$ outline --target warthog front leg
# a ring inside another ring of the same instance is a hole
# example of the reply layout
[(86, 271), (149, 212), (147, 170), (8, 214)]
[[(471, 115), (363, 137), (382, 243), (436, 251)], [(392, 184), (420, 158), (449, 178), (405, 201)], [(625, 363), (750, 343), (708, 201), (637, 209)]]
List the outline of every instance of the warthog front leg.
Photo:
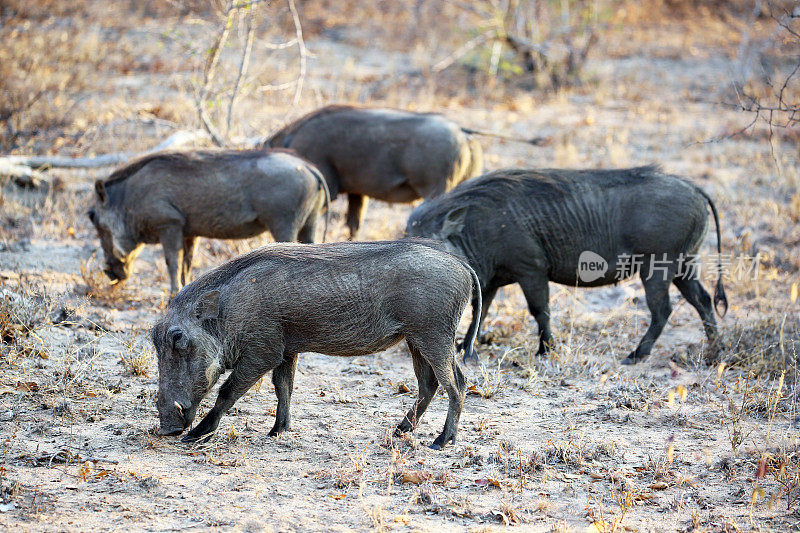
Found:
[(265, 358), (254, 356), (243, 355), (237, 362), (235, 368), (220, 389), (215, 405), (197, 425), (182, 440), (186, 442), (194, 442), (205, 436), (209, 437), (218, 427), (221, 417), (233, 406), (235, 402), (251, 388), (270, 368), (265, 362)]
[[(497, 293), (499, 287), (490, 287), (482, 291), (482, 305), (480, 318), (474, 325), (478, 332), (477, 341), (482, 344), (488, 344), (492, 342), (491, 334), (480, 334), (481, 329), (487, 315), (489, 309)], [(472, 336), (473, 332), (473, 324), (472, 323), (465, 334), (463, 342), (457, 343), (456, 349), (459, 353), (464, 347), (464, 342)], [(477, 364), (479, 361), (477, 353), (473, 350), (471, 359), (468, 361), (466, 358), (462, 361)], [(477, 300), (473, 298), (472, 303), (473, 313), (477, 305)]]
[(297, 361), (297, 354), (286, 354), (282, 363), (273, 370), (272, 379), (278, 401), (275, 424), (268, 435), (273, 437), (285, 431), (290, 429), (290, 403)]

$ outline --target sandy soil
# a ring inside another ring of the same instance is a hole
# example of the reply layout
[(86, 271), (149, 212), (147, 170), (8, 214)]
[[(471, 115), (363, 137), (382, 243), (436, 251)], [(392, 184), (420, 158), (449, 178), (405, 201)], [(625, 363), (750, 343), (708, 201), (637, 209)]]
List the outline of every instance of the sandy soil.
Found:
[[(535, 531), (800, 530), (800, 487), (786, 494), (777, 475), (758, 470), (765, 457), (782, 458), (798, 469), (797, 365), (780, 385), (772, 376), (703, 363), (701, 325), (692, 308), (673, 293), (674, 312), (651, 357), (633, 369), (617, 363), (637, 344), (649, 317), (638, 281), (593, 291), (554, 287), (551, 303), (560, 346), (548, 359), (535, 358), (536, 329), (517, 287), (502, 290), (487, 320), (496, 344), (478, 347), (482, 366), (467, 368), (473, 387), (465, 402), (458, 443), (438, 453), (428, 448), (444, 420), (446, 401), (439, 394), (414, 435), (392, 439), (392, 430), (412, 402), (416, 386), (408, 352), (403, 345), (373, 356), (342, 359), (303, 353), (292, 400), (293, 430), (277, 439), (268, 437), (276, 403), (269, 378), (249, 392), (225, 418), (211, 442), (195, 446), (155, 435), (157, 371), (147, 331), (166, 304), (167, 279), (160, 250), (151, 246), (139, 257), (136, 275), (116, 292), (96, 290), (98, 243), (84, 212), (96, 172), (63, 173), (67, 189), (50, 194), (8, 190), (3, 208), (7, 227), (0, 253), (0, 289), (14, 308), (38, 316), (34, 333), (3, 345), (0, 376), (0, 527), (10, 530), (298, 530), (490, 530), (511, 527)], [(514, 165), (537, 167), (620, 166), (656, 162), (695, 181), (714, 195), (723, 214), (723, 246), (733, 254), (766, 253), (761, 281), (731, 280), (728, 285), (731, 309), (721, 326), (727, 332), (777, 316), (797, 332), (797, 304), (790, 302), (788, 286), (798, 273), (798, 224), (787, 215), (787, 201), (798, 183), (797, 146), (778, 145), (784, 174), (777, 174), (767, 143), (752, 135), (705, 143), (746, 123), (741, 115), (713, 103), (726, 97), (731, 45), (696, 46), (665, 40), (590, 63), (591, 85), (550, 98), (521, 95), (506, 105), (448, 104), (443, 112), (466, 125), (552, 139), (544, 148), (483, 140), (488, 169)], [(351, 58), (353, 79), (390, 75), (398, 65), (418, 61), (319, 38), (308, 42), (316, 57), (309, 74), (311, 86), (336, 73), (323, 58)], [(411, 207), (371, 203), (362, 237), (366, 240), (399, 236)], [(245, 242), (202, 242), (198, 272), (268, 239)], [(334, 238), (343, 238), (341, 201), (334, 205)]]

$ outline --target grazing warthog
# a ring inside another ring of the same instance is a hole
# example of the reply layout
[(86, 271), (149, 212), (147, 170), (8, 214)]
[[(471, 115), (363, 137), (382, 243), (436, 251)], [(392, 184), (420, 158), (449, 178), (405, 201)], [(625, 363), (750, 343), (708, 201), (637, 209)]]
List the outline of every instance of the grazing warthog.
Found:
[(388, 202), (411, 202), (420, 198), (430, 198), (443, 193), (463, 181), (480, 173), (482, 166), (482, 152), (480, 146), (468, 133), (480, 133), (465, 129), (440, 115), (417, 113), (388, 109), (370, 108), (336, 105), (321, 108), (284, 127), (269, 138), (264, 144), (272, 147), (290, 148), (316, 165), (326, 178), (333, 199), (340, 193), (348, 194), (348, 210), (346, 222), (350, 232), (350, 239), (354, 239), (361, 224), (368, 197)]
[[(407, 235), (429, 237), (444, 242), (449, 249), (465, 257), (478, 275), (482, 286), (483, 306), (478, 329), (499, 287), (519, 282), (540, 333), (539, 355), (546, 352), (551, 343), (548, 282), (589, 287), (608, 285), (639, 272), (644, 285), (647, 303), (652, 315), (651, 323), (638, 346), (622, 363), (633, 364), (648, 356), (671, 312), (668, 290), (672, 282), (700, 315), (711, 347), (715, 345), (717, 330), (710, 297), (698, 280), (697, 263), (693, 261), (707, 231), (707, 206), (711, 207), (717, 230), (718, 250), (721, 254), (719, 222), (716, 208), (709, 197), (698, 187), (678, 177), (663, 174), (657, 166), (615, 170), (499, 170), (466, 182), (442, 197), (422, 203), (411, 213), (406, 230)], [(715, 286), (714, 306), (727, 311), (727, 303), (720, 275)]]
[[(289, 407), (298, 353), (313, 352), (336, 356), (364, 355), (384, 350), (405, 338), (412, 355), (414, 369), (419, 385), (419, 398), (397, 428), (398, 434), (414, 429), (441, 383), (449, 397), (449, 408), (443, 432), (436, 439), (432, 447), (439, 448), (454, 440), (465, 394), (465, 379), (456, 360), (455, 335), (462, 314), (471, 297), (476, 299), (473, 327), (480, 315), (480, 288), (476, 275), (464, 260), (441, 250), (441, 244), (430, 241), (398, 241), (306, 245), (274, 244), (252, 252), (210, 271), (182, 289), (151, 333), (158, 354), (159, 388), (157, 404), (162, 434), (179, 434), (192, 423), (200, 402), (226, 368), (233, 371), (219, 390), (216, 404), (200, 422), (183, 440), (192, 442), (216, 430), (222, 415), (270, 369), (278, 401), (272, 437), (290, 428)], [(466, 353), (471, 353), (476, 327), (471, 337), (464, 340)]]
[[(87, 213), (98, 233), (105, 256), (106, 273), (113, 283), (129, 278), (133, 261), (144, 243), (161, 243), (170, 277), (172, 295), (178, 292), (178, 264), (182, 263), (180, 285), (188, 281), (197, 236), (225, 239), (251, 238), (269, 229), (276, 241), (313, 242), (319, 214), (329, 204), (329, 193), (324, 179), (312, 164), (284, 150), (218, 151), (197, 150), (184, 152), (166, 152), (145, 156), (117, 170), (106, 179), (95, 182), (95, 204)], [(325, 230), (328, 223), (326, 211)]]

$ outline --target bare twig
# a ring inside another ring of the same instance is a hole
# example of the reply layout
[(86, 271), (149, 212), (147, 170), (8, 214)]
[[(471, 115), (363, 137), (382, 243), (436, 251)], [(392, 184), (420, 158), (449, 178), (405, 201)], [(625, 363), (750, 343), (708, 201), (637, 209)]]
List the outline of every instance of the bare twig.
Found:
[(308, 52), (304, 41), (302, 28), (294, 0), (287, 0), (295, 28), (300, 61), (300, 68), (295, 89), (295, 93), (293, 98), (292, 105), (298, 105), (306, 73)]
[[(753, 60), (750, 51), (752, 47), (748, 30), (743, 39), (743, 43), (739, 50), (740, 61), (739, 80), (732, 84), (736, 95), (736, 103), (723, 102), (722, 105), (734, 108), (751, 115), (751, 120), (742, 128), (732, 133), (711, 140), (706, 142), (715, 142), (741, 134), (755, 127), (760, 120), (767, 124), (769, 132), (768, 137), (773, 158), (779, 167), (773, 139), (776, 128), (786, 129), (800, 125), (800, 101), (792, 101), (800, 92), (800, 84), (797, 77), (800, 72), (800, 58), (795, 58), (795, 64), (791, 71), (785, 76), (779, 86), (765, 77), (765, 93), (757, 96), (743, 87), (749, 76), (749, 65)], [(781, 10), (782, 14), (776, 17), (774, 5), (769, 4), (771, 17), (778, 27), (778, 33), (769, 41), (774, 45), (776, 41), (787, 37), (783, 32), (795, 41), (795, 46), (800, 46), (800, 32), (792, 27), (792, 23), (800, 17), (800, 10), (796, 9), (792, 12)], [(758, 0), (751, 16), (751, 24), (761, 10), (761, 2)]]
[(199, 120), (214, 142), (217, 146), (222, 146), (226, 143), (223, 138), (214, 126), (204, 107), (210, 92), (210, 88), (216, 74), (219, 60), (222, 51), (229, 37), (236, 12), (236, 5), (235, 0), (230, 0), (225, 13), (225, 20), (210, 50), (204, 69), (204, 78), (202, 87), (199, 94), (196, 98), (196, 106)]
[(297, 85), (300, 80), (296, 79), (291, 81), (280, 84), (274, 85), (276, 84), (271, 84), (259, 86), (259, 90), (264, 92), (271, 91), (276, 91), (288, 89)]
[(270, 50), (281, 50), (293, 47), (297, 44), (297, 40), (298, 39), (294, 38), (289, 40), (282, 43), (261, 43), (263, 47)]
[(228, 107), (226, 125), (226, 136), (229, 136), (234, 105), (240, 89), (242, 79), (247, 71), (253, 43), (255, 30), (255, 26), (253, 22), (257, 5), (253, 5), (246, 19), (247, 32), (245, 45), (243, 48), (237, 76), (230, 98)]
[(488, 40), (496, 33), (494, 29), (490, 29), (471, 39), (462, 45), (449, 55), (436, 63), (431, 68), (432, 72), (437, 73), (449, 67), (456, 61), (475, 48), (486, 42)]

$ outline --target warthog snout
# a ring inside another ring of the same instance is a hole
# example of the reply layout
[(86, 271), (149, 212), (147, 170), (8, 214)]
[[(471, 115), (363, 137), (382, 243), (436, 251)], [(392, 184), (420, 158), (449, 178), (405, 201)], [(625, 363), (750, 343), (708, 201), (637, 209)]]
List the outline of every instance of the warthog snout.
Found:
[(115, 261), (111, 262), (107, 261), (104, 270), (104, 272), (111, 282), (113, 284), (126, 280), (129, 276), (130, 267), (126, 267), (126, 264), (120, 261)]
[(191, 423), (194, 417), (192, 413), (191, 405), (187, 402), (181, 403), (175, 400), (169, 410), (168, 422), (162, 421), (158, 434), (166, 436), (171, 435), (177, 435), (183, 432)]

